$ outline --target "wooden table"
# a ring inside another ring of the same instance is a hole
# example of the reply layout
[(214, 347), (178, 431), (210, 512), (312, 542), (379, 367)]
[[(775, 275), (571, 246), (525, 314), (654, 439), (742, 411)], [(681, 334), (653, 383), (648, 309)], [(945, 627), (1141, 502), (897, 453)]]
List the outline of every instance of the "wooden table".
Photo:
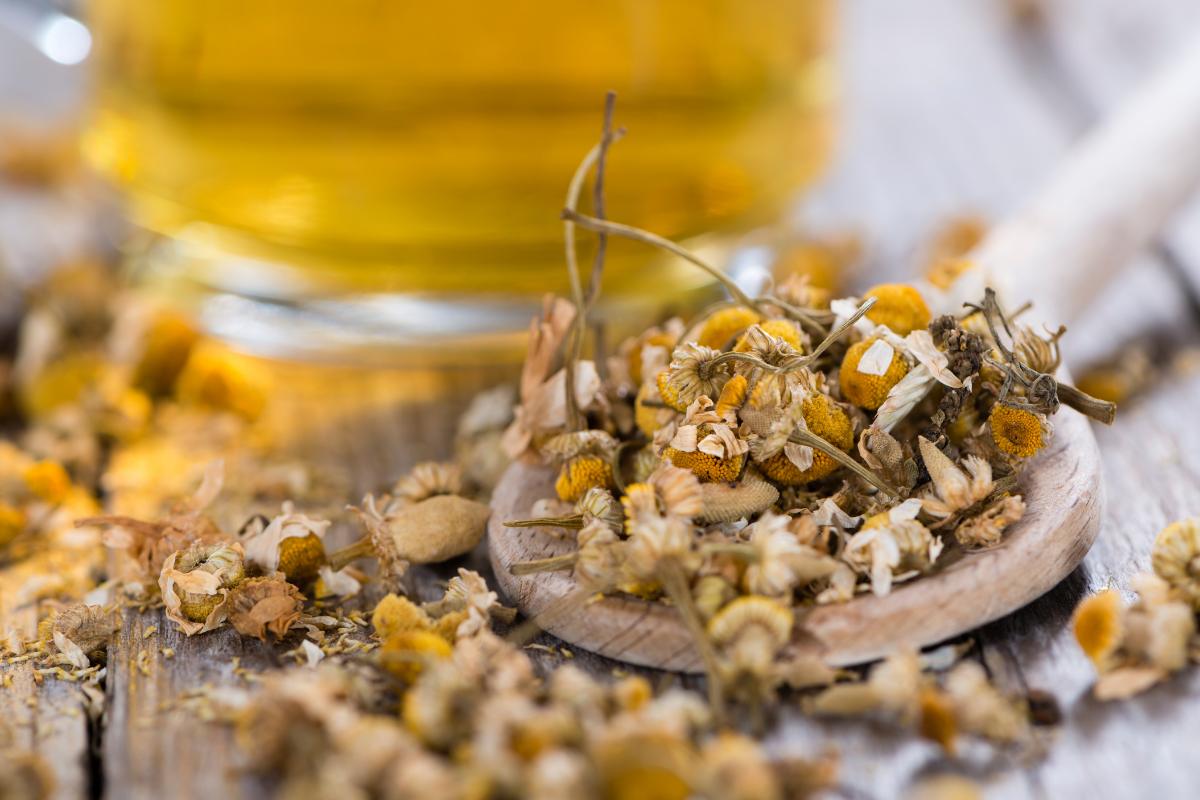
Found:
[[(1045, 0), (1041, 22), (1013, 15), (1013, 8), (1036, 5), (996, 0), (849, 0), (843, 3), (844, 128), (836, 167), (799, 213), (818, 227), (848, 225), (864, 230), (872, 249), (860, 281), (911, 275), (919, 243), (945, 216), (971, 210), (999, 218), (1030, 193), (1072, 142), (1200, 23), (1200, 5), (1193, 0)], [(969, 748), (952, 762), (935, 746), (910, 735), (857, 722), (821, 723), (784, 708), (766, 743), (773, 754), (813, 754), (831, 746), (842, 753), (842, 781), (849, 797), (902, 797), (919, 778), (942, 772), (965, 774), (984, 785), (988, 797), (1195, 797), (1195, 736), (1200, 734), (1200, 703), (1188, 700), (1200, 687), (1200, 671), (1189, 670), (1133, 701), (1101, 705), (1087, 694), (1094, 674), (1068, 630), (1071, 611), (1083, 594), (1108, 586), (1127, 588), (1130, 575), (1148, 568), (1150, 543), (1163, 524), (1200, 511), (1200, 430), (1192, 412), (1200, 402), (1200, 372), (1169, 369), (1157, 384), (1122, 410), (1114, 428), (1096, 430), (1105, 462), (1108, 504), (1098, 544), (1071, 578), (1033, 605), (974, 634), (974, 651), (1003, 688), (1050, 690), (1062, 705), (1064, 722), (1043, 735), (1044, 757), (1017, 761)], [(190, 713), (174, 708), (182, 693), (200, 683), (245, 685), (234, 673), (234, 656), (245, 666), (266, 666), (276, 657), (268, 648), (225, 631), (186, 641), (157, 615), (130, 613), (109, 658), (106, 718), (89, 726), (75, 688), (47, 680), (39, 690), (25, 674), (0, 696), (0, 704), (23, 744), (42, 750), (56, 767), (60, 797), (255, 796), (263, 787), (239, 775), (230, 739), (219, 729), (201, 731)], [(1200, 325), (1194, 282), (1200, 278), (1200, 210), (1199, 204), (1073, 328), (1065, 343), (1075, 366), (1105, 356), (1126, 342), (1149, 336), (1161, 358), (1196, 343)], [(608, 673), (616, 664), (578, 653), (574, 663)], [(546, 667), (560, 656), (530, 651)], [(416, 590), (432, 593), (432, 575)]]

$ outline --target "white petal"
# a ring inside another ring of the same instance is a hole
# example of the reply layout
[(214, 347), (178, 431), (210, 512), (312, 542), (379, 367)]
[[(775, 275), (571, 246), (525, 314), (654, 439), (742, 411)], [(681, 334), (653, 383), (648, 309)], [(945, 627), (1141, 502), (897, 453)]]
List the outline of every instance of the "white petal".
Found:
[(334, 595), (341, 597), (350, 597), (358, 594), (361, 589), (361, 583), (344, 569), (334, 572), (330, 566), (322, 566), (319, 571), (319, 576), (327, 590)]
[(916, 498), (909, 498), (898, 505), (891, 508), (888, 513), (890, 523), (896, 523), (911, 520), (916, 518), (920, 511), (922, 506), (921, 500)]
[(694, 452), (697, 448), (697, 441), (698, 427), (695, 425), (680, 425), (676, 430), (674, 435), (670, 442), (670, 447), (683, 452)]
[(857, 372), (868, 375), (881, 376), (886, 373), (894, 357), (895, 351), (892, 345), (882, 339), (877, 339), (862, 356), (856, 368)]
[(861, 520), (862, 516), (851, 516), (842, 510), (832, 498), (825, 498), (819, 507), (813, 514), (813, 521), (820, 526), (834, 526), (845, 529), (855, 527)]
[(324, 651), (317, 645), (309, 639), (305, 639), (302, 643), (303, 652), (307, 660), (307, 666), (311, 668), (316, 667), (325, 656)]
[(930, 332), (926, 329), (920, 329), (910, 332), (905, 340), (908, 350), (919, 363), (925, 366), (938, 381), (952, 388), (963, 388), (963, 382), (948, 369), (948, 360), (946, 355), (935, 346)]
[(81, 669), (86, 669), (90, 664), (89, 660), (86, 655), (78, 645), (59, 631), (53, 632), (53, 640), (57, 649), (71, 664), (71, 665)]
[(808, 470), (812, 466), (814, 458), (813, 448), (811, 446), (803, 445), (792, 442), (787, 442), (784, 446), (783, 450), (788, 460), (800, 470)]

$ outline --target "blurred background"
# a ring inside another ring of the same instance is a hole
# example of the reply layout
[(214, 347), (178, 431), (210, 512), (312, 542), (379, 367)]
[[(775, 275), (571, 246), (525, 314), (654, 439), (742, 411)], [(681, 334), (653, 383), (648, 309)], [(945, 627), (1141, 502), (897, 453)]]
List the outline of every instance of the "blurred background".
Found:
[[(539, 0), (430, 7), (365, 0), (334, 4), (310, 0), (0, 1), (0, 315), (13, 376), (34, 371), (14, 353), (21, 310), (40, 294), (76, 295), (80, 307), (109, 308), (125, 338), (96, 344), (106, 360), (138, 360), (130, 341), (155, 341), (178, 373), (198, 341), (203, 376), (188, 383), (203, 402), (233, 407), (287, 441), (318, 441), (322, 448), (379, 449), (385, 472), (444, 450), (459, 412), (479, 390), (513, 376), (542, 293), (567, 291), (560, 212), (571, 174), (601, 133), (604, 91), (617, 91), (616, 121), (629, 135), (612, 148), (607, 164), (607, 216), (683, 242), (751, 287), (796, 270), (822, 290), (851, 290), (861, 278), (906, 278), (970, 248), (989, 225), (1026, 199), (1074, 140), (1178, 42), (1200, 12), (1180, 0), (1154, 0), (1136, 9), (1072, 0), (850, 0), (668, 0), (581, 6)], [(700, 271), (635, 242), (609, 244), (600, 314), (608, 346), (655, 317), (700, 306), (717, 295)], [(1096, 362), (1192, 297), (1186, 250), (1198, 238), (1185, 219), (1133, 285), (1111, 291), (1100, 334), (1073, 336), (1069, 351)], [(88, 369), (58, 377), (53, 390), (16, 392), (27, 413), (42, 413), (96, 377)], [(153, 395), (178, 391), (170, 369), (141, 388)], [(580, 262), (589, 266), (594, 237), (580, 234)], [(1133, 296), (1146, 308), (1172, 307), (1159, 314), (1127, 314)], [(33, 355), (52, 361), (52, 342)]]

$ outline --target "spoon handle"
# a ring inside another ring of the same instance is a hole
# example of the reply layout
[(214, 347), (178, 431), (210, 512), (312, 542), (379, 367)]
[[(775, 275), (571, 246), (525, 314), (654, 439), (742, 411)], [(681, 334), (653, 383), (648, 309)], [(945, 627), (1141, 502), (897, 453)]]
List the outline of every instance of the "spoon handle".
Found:
[(956, 296), (967, 301), (981, 296), (984, 284), (992, 285), (1009, 304), (1032, 299), (1042, 320), (1070, 321), (1090, 303), (1101, 289), (1159, 234), (1200, 183), (1200, 37), (1199, 33), (1106, 121), (1089, 133), (1072, 151), (1028, 204), (989, 234), (971, 255), (978, 266), (954, 286)]

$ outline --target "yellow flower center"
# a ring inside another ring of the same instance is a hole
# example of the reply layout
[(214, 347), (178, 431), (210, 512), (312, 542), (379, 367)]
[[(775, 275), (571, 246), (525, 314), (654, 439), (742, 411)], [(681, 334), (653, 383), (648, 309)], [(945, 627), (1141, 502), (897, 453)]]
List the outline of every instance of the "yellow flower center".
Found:
[(925, 328), (931, 320), (931, 312), (919, 292), (913, 287), (903, 284), (883, 284), (874, 287), (866, 293), (865, 298), (876, 298), (877, 302), (867, 313), (867, 318), (877, 324), (884, 325), (903, 337), (914, 330)]
[(1020, 458), (1027, 458), (1037, 453), (1044, 445), (1042, 422), (1037, 414), (1027, 410), (1004, 404), (998, 404), (993, 408), (990, 418), (993, 440), (1001, 451)]
[(894, 351), (887, 369), (882, 375), (867, 374), (858, 371), (860, 360), (877, 340), (871, 339), (854, 344), (847, 350), (839, 372), (839, 382), (843, 397), (850, 402), (862, 408), (870, 410), (878, 409), (886, 399), (890, 391), (909, 371), (908, 365), (898, 351)]
[(290, 537), (282, 540), (279, 544), (278, 568), (293, 584), (302, 585), (315, 579), (320, 569), (326, 562), (326, 555), (323, 543), (317, 535), (310, 533), (302, 537)]
[(697, 339), (698, 344), (717, 349), (723, 349), (733, 340), (735, 336), (761, 319), (758, 313), (746, 307), (739, 306), (720, 310), (714, 313), (706, 320), (699, 333)]
[(612, 467), (606, 459), (596, 455), (583, 455), (571, 459), (565, 463), (561, 469), (555, 485), (556, 492), (561, 501), (574, 502), (581, 498), (588, 490), (594, 487), (608, 488), (612, 483)]

